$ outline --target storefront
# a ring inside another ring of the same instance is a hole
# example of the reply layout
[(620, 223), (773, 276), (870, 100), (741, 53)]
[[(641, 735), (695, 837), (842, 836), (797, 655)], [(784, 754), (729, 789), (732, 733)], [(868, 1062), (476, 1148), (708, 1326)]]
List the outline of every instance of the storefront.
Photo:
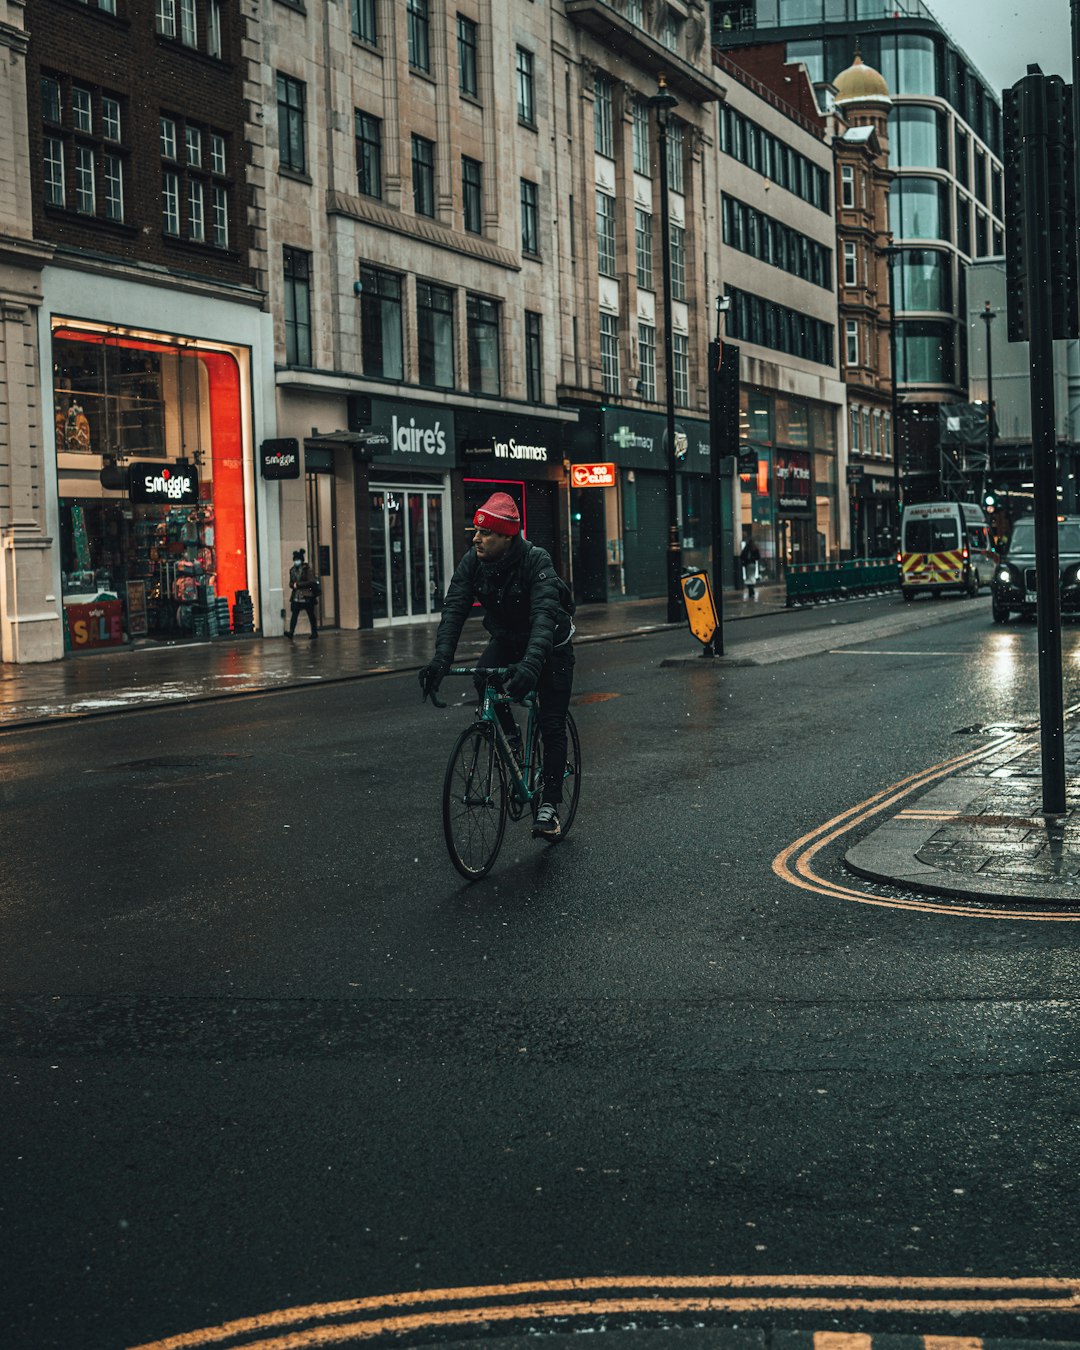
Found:
[(254, 631), (255, 615), (254, 485), (250, 447), (250, 352), (245, 347), (53, 317), (51, 328), (52, 387), (55, 425), (59, 562), (66, 649), (71, 652), (144, 640), (168, 641)]
[[(572, 543), (577, 598), (597, 601), (664, 596), (667, 589), (667, 549), (669, 529), (667, 426), (664, 415), (617, 408), (583, 410), (571, 444), (572, 465), (597, 460), (616, 464), (615, 486), (603, 489), (591, 487), (571, 490)], [(704, 420), (678, 416), (675, 421), (675, 457), (682, 564), (686, 567), (712, 567), (712, 505), (709, 424)]]
[(763, 576), (779, 580), (785, 565), (836, 560), (839, 556), (839, 520), (837, 487), (836, 410), (833, 406), (751, 388), (740, 391), (740, 438), (744, 452), (750, 450), (756, 456), (756, 470), (740, 474), (741, 488), (740, 522), (743, 539), (752, 536), (760, 553)]

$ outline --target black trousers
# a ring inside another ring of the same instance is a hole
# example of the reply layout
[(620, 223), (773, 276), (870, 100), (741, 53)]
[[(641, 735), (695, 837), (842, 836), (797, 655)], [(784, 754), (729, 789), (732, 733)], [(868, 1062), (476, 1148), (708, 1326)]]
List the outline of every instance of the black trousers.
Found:
[[(553, 650), (542, 670), (537, 686), (539, 727), (543, 743), (543, 801), (555, 805), (561, 803), (567, 756), (566, 720), (572, 689), (575, 658), (571, 642)], [(477, 663), (480, 667), (499, 667), (513, 664), (521, 659), (527, 646), (527, 638), (518, 639), (492, 638)], [(499, 705), (500, 720), (507, 731), (512, 715), (507, 705)]]
[(316, 602), (313, 598), (301, 601), (291, 600), (291, 619), (288, 631), (290, 635), (294, 633), (296, 627), (298, 616), (302, 611), (306, 612), (310, 625), (312, 637), (317, 636), (317, 627), (315, 614)]

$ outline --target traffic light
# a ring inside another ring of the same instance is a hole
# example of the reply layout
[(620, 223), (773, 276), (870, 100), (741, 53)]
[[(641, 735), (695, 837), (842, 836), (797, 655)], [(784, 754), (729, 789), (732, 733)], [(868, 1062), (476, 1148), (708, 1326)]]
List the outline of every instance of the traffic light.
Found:
[(988, 514), (992, 514), (996, 510), (998, 503), (997, 495), (992, 491), (987, 491), (984, 496), (984, 506)]

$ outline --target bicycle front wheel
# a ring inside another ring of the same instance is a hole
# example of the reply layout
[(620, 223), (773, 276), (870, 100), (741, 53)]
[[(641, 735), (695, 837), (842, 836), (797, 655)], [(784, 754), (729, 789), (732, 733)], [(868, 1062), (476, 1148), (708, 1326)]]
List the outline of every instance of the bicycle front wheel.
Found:
[[(575, 818), (580, 794), (581, 778), (581, 753), (578, 732), (572, 715), (568, 711), (566, 719), (567, 743), (567, 755), (563, 786), (563, 803), (559, 806), (560, 839), (567, 835)], [(531, 768), (529, 786), (535, 790), (541, 788), (543, 772), (543, 744), (538, 721), (534, 725), (533, 742), (530, 757)], [(540, 794), (538, 790), (530, 803), (534, 821), (540, 805)]]
[(467, 879), (474, 880), (485, 876), (495, 862), (502, 842), (507, 816), (507, 787), (505, 767), (497, 749), (492, 726), (479, 722), (461, 733), (448, 762), (443, 789), (443, 824), (446, 843), (453, 866)]

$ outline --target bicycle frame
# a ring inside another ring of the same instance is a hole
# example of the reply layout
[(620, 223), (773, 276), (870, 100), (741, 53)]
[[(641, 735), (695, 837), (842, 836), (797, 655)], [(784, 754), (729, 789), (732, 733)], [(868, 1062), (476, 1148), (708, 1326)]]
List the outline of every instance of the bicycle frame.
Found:
[[(504, 677), (507, 672), (506, 668), (486, 668), (452, 667), (448, 674), (463, 676), (479, 675), (486, 677), (480, 704), (477, 711), (476, 722), (492, 724), (496, 744), (508, 774), (515, 802), (522, 807), (526, 806), (540, 793), (540, 784), (531, 790), (528, 786), (534, 740), (534, 723), (537, 713), (536, 692), (528, 693), (520, 702), (529, 711), (522, 735), (523, 756), (520, 762), (516, 759), (496, 710), (499, 704), (512, 704), (514, 700), (491, 682), (491, 677)], [(436, 706), (445, 707), (433, 694), (432, 701)]]

